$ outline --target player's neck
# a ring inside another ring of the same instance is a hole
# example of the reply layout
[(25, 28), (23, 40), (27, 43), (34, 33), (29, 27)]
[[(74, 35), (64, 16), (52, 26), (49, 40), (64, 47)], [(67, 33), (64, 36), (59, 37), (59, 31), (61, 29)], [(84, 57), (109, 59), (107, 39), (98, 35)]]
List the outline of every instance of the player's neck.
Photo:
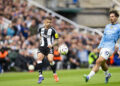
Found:
[(45, 29), (49, 29), (51, 27), (49, 26), (45, 26)]
[(110, 24), (114, 25), (118, 23), (117, 20), (116, 22), (113, 22)]

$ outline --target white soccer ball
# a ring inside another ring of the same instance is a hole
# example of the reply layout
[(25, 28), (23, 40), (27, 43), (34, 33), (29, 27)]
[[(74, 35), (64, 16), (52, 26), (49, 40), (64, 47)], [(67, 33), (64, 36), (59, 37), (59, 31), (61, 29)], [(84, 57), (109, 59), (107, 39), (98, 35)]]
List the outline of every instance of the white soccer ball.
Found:
[(34, 70), (34, 65), (29, 65), (28, 68), (31, 72), (32, 71)]
[(58, 49), (59, 53), (63, 55), (66, 55), (68, 52), (68, 47), (64, 44), (62, 45), (60, 45)]

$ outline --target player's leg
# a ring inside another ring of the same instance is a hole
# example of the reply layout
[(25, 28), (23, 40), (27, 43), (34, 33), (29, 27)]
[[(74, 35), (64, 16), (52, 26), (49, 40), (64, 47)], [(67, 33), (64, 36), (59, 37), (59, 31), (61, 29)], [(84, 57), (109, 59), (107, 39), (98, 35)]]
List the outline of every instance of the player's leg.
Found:
[(108, 83), (109, 79), (110, 79), (111, 75), (108, 70), (108, 64), (107, 66), (106, 62), (103, 62), (101, 66), (103, 71), (106, 73), (104, 73), (105, 75), (105, 83)]
[(106, 61), (101, 55), (96, 61), (96, 63), (92, 70), (92, 71), (96, 72), (95, 73), (99, 71), (99, 68), (103, 62), (107, 62)]
[(48, 60), (50, 63), (51, 68), (53, 72), (53, 73), (57, 73), (56, 72), (55, 62), (53, 60), (53, 54), (48, 54), (47, 58), (48, 56)]
[(37, 63), (38, 65), (39, 75), (42, 75), (42, 61), (44, 57), (45, 56), (41, 53), (38, 53)]
[(39, 78), (38, 83), (41, 83), (44, 78), (43, 79), (42, 72), (42, 61), (44, 57), (45, 56), (41, 53), (38, 53), (37, 62), (39, 74)]
[(55, 55), (51, 54), (48, 54), (47, 58), (48, 56), (48, 59), (49, 63), (50, 62), (51, 69), (52, 69), (55, 81), (58, 82), (59, 80), (59, 79), (56, 73), (56, 66), (54, 61), (53, 60), (53, 56)]
[[(87, 77), (86, 75), (85, 78), (87, 83), (88, 81), (91, 77), (95, 75), (95, 73), (99, 71), (99, 67), (104, 63), (106, 62), (106, 61), (110, 56), (112, 52), (110, 52), (112, 51), (106, 48), (102, 48), (100, 52), (100, 55), (96, 62), (96, 63), (92, 70)], [(107, 70), (107, 67), (106, 68)]]
[(108, 71), (108, 64), (107, 66), (106, 61), (102, 62), (101, 66), (103, 71)]
[(92, 69), (92, 71), (87, 75), (85, 75), (86, 82), (88, 82), (88, 81), (91, 77), (95, 75), (95, 72), (96, 74), (99, 70), (100, 65), (101, 67), (102, 62), (106, 61), (105, 60), (101, 55), (97, 60), (95, 65)]
[(105, 75), (109, 74), (108, 73), (108, 64), (107, 66), (106, 62), (103, 62), (101, 65), (102, 70), (105, 72)]

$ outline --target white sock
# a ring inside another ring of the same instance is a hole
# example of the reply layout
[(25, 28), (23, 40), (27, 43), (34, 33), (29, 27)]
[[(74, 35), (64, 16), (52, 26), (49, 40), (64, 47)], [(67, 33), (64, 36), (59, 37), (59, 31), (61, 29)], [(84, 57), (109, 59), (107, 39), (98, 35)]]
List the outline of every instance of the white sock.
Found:
[(42, 63), (42, 61), (37, 61), (37, 65), (38, 64)]
[(91, 71), (88, 76), (89, 78), (89, 79), (96, 74), (95, 73), (94, 71)]
[(49, 64), (52, 66), (56, 63), (53, 61), (53, 62)]
[(107, 76), (109, 73), (108, 69), (107, 71), (104, 71), (105, 76)]
[(52, 74), (55, 75), (56, 75), (56, 73)]
[(39, 76), (40, 77), (42, 77), (41, 73)]

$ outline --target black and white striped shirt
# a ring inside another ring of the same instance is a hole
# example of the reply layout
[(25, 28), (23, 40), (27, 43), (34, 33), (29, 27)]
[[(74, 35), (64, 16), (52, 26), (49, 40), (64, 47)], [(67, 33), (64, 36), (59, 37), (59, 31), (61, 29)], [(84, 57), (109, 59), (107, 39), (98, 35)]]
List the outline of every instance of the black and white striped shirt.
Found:
[(45, 47), (49, 46), (47, 45), (53, 45), (51, 44), (55, 41), (54, 40), (58, 38), (58, 34), (57, 34), (55, 29), (52, 27), (48, 29), (45, 29), (45, 27), (41, 27), (43, 28), (39, 28), (38, 30), (41, 37), (41, 39), (40, 44), (41, 42), (40, 46)]

